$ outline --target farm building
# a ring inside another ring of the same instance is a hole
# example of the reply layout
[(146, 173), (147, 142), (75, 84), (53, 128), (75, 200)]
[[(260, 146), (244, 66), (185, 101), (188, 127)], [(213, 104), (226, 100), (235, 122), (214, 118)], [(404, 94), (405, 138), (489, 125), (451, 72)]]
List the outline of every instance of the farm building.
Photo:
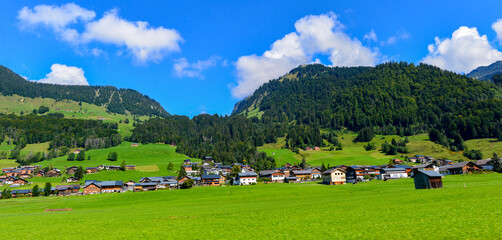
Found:
[(439, 171), (439, 167), (432, 163), (423, 163), (425, 164), (421, 164), (414, 166), (413, 165), (412, 171), (413, 169), (413, 174), (415, 174), (419, 171), (421, 170), (430, 171), (434, 171), (438, 172)]
[(333, 168), (327, 170), (322, 173), (322, 182), (323, 184), (334, 185), (339, 185), (346, 184), (346, 172), (338, 168)]
[(415, 173), (413, 177), (414, 179), (415, 189), (419, 189), (443, 188), (442, 179), (443, 175), (435, 171), (427, 170), (420, 170)]
[(55, 191), (56, 190), (58, 196), (68, 196), (74, 193), (78, 193), (80, 188), (80, 185), (59, 185), (55, 187)]
[(50, 170), (47, 172), (47, 177), (56, 177), (60, 176), (60, 171), (58, 171), (54, 169)]

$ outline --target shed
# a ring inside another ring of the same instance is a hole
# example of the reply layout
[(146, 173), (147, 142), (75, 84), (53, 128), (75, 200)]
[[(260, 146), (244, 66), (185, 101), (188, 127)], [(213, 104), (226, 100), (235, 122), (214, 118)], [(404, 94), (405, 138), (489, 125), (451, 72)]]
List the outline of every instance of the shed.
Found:
[(414, 179), (415, 189), (419, 189), (443, 188), (442, 179), (443, 175), (435, 171), (427, 170), (420, 170), (415, 173), (413, 177)]

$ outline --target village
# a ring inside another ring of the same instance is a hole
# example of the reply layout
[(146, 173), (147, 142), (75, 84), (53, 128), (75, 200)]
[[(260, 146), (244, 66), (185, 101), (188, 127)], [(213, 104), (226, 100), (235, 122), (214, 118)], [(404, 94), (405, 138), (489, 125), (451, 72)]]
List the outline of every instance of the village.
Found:
[(442, 188), (442, 180), (445, 175), (450, 175), (480, 173), (493, 170), (490, 159), (471, 161), (454, 162), (450, 160), (437, 160), (429, 156), (417, 155), (409, 159), (415, 165), (405, 165), (402, 160), (395, 158), (388, 165), (371, 166), (367, 165), (359, 166), (349, 166), (341, 165), (333, 167), (308, 167), (302, 168), (297, 165), (286, 164), (275, 169), (264, 170), (257, 172), (247, 165), (238, 163), (226, 165), (217, 162), (211, 157), (204, 157), (201, 163), (186, 159), (181, 166), (178, 176), (161, 176), (143, 177), (137, 180), (121, 181), (108, 181), (86, 180), (80, 185), (83, 174), (91, 174), (102, 171), (135, 171), (135, 165), (115, 166), (109, 166), (103, 165), (85, 168), (74, 166), (63, 169), (51, 168), (43, 168), (39, 166), (26, 166), (3, 168), (0, 177), (0, 186), (7, 185), (12, 188), (30, 185), (29, 178), (34, 177), (59, 177), (64, 173), (71, 176), (62, 179), (68, 184), (51, 186), (49, 190), (41, 188), (7, 190), (10, 197), (25, 197), (42, 195), (69, 196), (105, 193), (119, 193), (131, 191), (138, 192), (145, 191), (168, 190), (196, 187), (240, 185), (254, 185), (260, 182), (265, 183), (290, 183), (317, 182), (328, 185), (356, 184), (356, 183), (374, 180), (390, 180), (414, 177), (415, 189)]

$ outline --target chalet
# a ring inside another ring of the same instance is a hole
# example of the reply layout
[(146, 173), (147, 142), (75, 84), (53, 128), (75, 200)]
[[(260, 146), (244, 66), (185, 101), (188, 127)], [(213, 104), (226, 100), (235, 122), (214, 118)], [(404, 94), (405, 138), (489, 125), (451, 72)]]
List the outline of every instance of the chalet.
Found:
[(16, 197), (31, 196), (31, 194), (32, 194), (30, 189), (20, 189), (18, 190), (13, 190), (11, 191), (12, 197)]
[(139, 180), (140, 183), (157, 183), (162, 182), (168, 179), (165, 178), (167, 177), (144, 177)]
[(451, 174), (449, 172), (449, 167), (451, 166), (441, 166), (440, 168), (439, 166), (438, 172), (443, 175), (447, 175)]
[(125, 166), (126, 170), (135, 170), (135, 165), (127, 165)]
[(218, 168), (221, 169), (222, 174), (226, 175), (228, 174), (232, 171), (232, 167), (229, 165), (219, 165)]
[(97, 167), (87, 167), (86, 169), (86, 173), (89, 174), (99, 172), (99, 168)]
[(193, 171), (192, 166), (193, 165), (182, 165), (182, 166), (187, 173), (190, 172), (192, 172)]
[(58, 196), (68, 196), (79, 192), (80, 188), (80, 185), (76, 184), (77, 185), (60, 185), (56, 186), (55, 190)]
[(134, 191), (134, 187), (136, 183), (134, 181), (130, 180), (125, 183), (124, 184), (123, 190), (126, 191)]
[(214, 163), (214, 159), (213, 158), (209, 156), (206, 156), (202, 158), (203, 162), (206, 163)]
[(322, 177), (322, 173), (320, 168), (313, 168), (309, 169), (311, 171), (311, 175), (310, 178), (313, 179), (321, 179)]
[(484, 160), (480, 160), (476, 161), (476, 164), (482, 168), (484, 170), (489, 171), (493, 171), (493, 165), (491, 164), (492, 160), (493, 159), (482, 159)]
[(363, 181), (367, 178), (373, 178), (377, 177), (380, 173), (381, 168), (376, 166), (348, 166), (346, 172), (346, 178), (347, 182), (354, 183), (354, 182)]
[(410, 175), (412, 171), (412, 167), (407, 165), (391, 165), (393, 166), (389, 166), (389, 168), (401, 168), (405, 169), (406, 173), (409, 175)]
[(157, 183), (153, 182), (146, 182), (142, 183), (135, 183), (134, 187), (134, 191), (153, 191), (157, 190)]
[(7, 177), (8, 176), (0, 176), (0, 184), (3, 184), (5, 181)]
[(291, 175), (297, 177), (297, 179), (301, 181), (302, 180), (306, 180), (311, 179), (311, 170), (295, 170), (291, 172)]
[(75, 183), (79, 182), (79, 179), (75, 177), (71, 176), (72, 177), (68, 177), (66, 180), (67, 183)]
[(131, 147), (138, 147), (139, 145), (139, 143), (131, 143)]
[(108, 166), (107, 166), (106, 170), (112, 171), (116, 171), (120, 170), (120, 166), (112, 165)]
[(480, 166), (470, 161), (465, 161), (467, 162), (459, 162), (452, 165), (448, 167), (449, 174), (455, 175), (456, 174), (469, 174), (475, 172), (481, 171), (483, 169)]
[[(86, 186), (93, 184), (101, 190), (98, 192), (104, 193), (117, 192), (121, 192), (122, 190), (123, 184), (124, 186), (123, 181), (100, 181), (90, 180), (86, 181)], [(84, 194), (85, 192), (86, 188), (84, 186)]]
[(410, 161), (416, 163), (422, 163), (422, 164), (426, 163), (430, 163), (436, 160), (433, 157), (429, 156), (419, 155), (415, 155), (415, 156), (410, 158)]
[(443, 188), (442, 179), (443, 176), (439, 173), (435, 171), (427, 170), (419, 170), (413, 175), (415, 187), (417, 189), (419, 189)]
[(49, 170), (47, 173), (47, 177), (56, 177), (60, 176), (60, 171), (55, 170), (57, 169), (51, 169), (53, 170)]
[(445, 166), (452, 165), (453, 163), (453, 161), (452, 160), (444, 159), (439, 159), (433, 162), (438, 166)]
[(191, 159), (185, 159), (183, 162), (184, 165), (191, 165)]
[(86, 195), (93, 194), (97, 194), (101, 192), (101, 186), (95, 181), (86, 181), (86, 182), (83, 188), (83, 194)]
[(188, 178), (192, 179), (194, 182), (194, 186), (201, 186), (202, 183), (201, 178), (202, 177), (196, 177), (188, 176)]
[(394, 158), (393, 160), (392, 158), (392, 162), (395, 164), (402, 164), (403, 162), (403, 160), (397, 158)]
[(214, 174), (212, 175), (202, 175), (201, 177), (202, 185), (205, 186), (220, 186), (221, 178), (221, 176), (219, 175)]
[(178, 187), (178, 181), (176, 180), (170, 179), (168, 180), (167, 180), (160, 182), (157, 183), (157, 189), (177, 189)]
[(316, 147), (318, 146), (314, 147), (315, 152), (316, 151), (320, 151), (321, 150), (320, 147)]
[(260, 177), (263, 178), (269, 178), (271, 182), (275, 182), (276, 183), (280, 182), (284, 182), (285, 176), (285, 174), (279, 170), (266, 170), (264, 171), (260, 171)]
[(346, 173), (345, 171), (338, 168), (332, 168), (327, 170), (322, 173), (322, 182), (323, 184), (334, 185), (341, 185), (346, 184)]
[(78, 168), (79, 167), (73, 166), (71, 167), (70, 167), (66, 169), (66, 173), (70, 175), (75, 173)]
[(295, 176), (288, 176), (290, 177), (286, 177), (284, 181), (288, 183), (294, 183), (299, 181), (299, 179)]
[(35, 173), (35, 177), (44, 177), (46, 174), (44, 170), (40, 170)]
[(311, 151), (314, 149), (311, 147), (307, 147), (303, 150), (307, 151)]
[(12, 177), (8, 177), (4, 182), (7, 184), (18, 185), (23, 185), (28, 184), (28, 181), (25, 180), (21, 178), (14, 177), (10, 176)]
[(408, 174), (404, 168), (383, 168), (380, 175), (378, 175), (378, 179), (383, 180), (395, 179), (406, 178), (408, 177)]
[(6, 170), (5, 175), (8, 176), (16, 177), (21, 173), (16, 170), (11, 170), (13, 171), (7, 171)]
[(24, 166), (18, 169), (21, 174), (30, 174), (30, 175), (34, 173), (35, 169), (35, 167), (33, 166)]
[(13, 167), (6, 167), (8, 168), (4, 168), (2, 169), (2, 173), (6, 173), (6, 172), (15, 170), (17, 168)]
[(439, 172), (439, 169), (435, 164), (431, 163), (426, 163), (424, 164), (420, 164), (412, 167), (412, 170), (413, 174), (414, 174), (420, 170), (433, 171)]
[(254, 172), (245, 172), (241, 173), (238, 173), (235, 184), (238, 185), (252, 185), (257, 183), (257, 174)]
[(32, 177), (32, 175), (27, 173), (21, 173), (17, 176), (20, 178), (24, 179), (28, 179)]
[(73, 151), (74, 154), (78, 154), (82, 151), (79, 149), (77, 149)]

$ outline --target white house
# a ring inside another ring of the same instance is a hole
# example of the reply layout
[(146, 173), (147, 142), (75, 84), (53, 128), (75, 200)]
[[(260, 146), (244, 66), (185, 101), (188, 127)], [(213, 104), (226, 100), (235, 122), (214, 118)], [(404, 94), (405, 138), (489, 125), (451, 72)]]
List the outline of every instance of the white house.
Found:
[(257, 182), (257, 174), (254, 172), (249, 172), (241, 173), (243, 172), (239, 173), (238, 174), (235, 184), (238, 185), (249, 185), (256, 184)]
[(338, 168), (332, 168), (323, 172), (322, 175), (323, 184), (334, 185), (339, 185), (346, 184), (346, 173), (345, 171)]
[(384, 168), (381, 170), (381, 174), (376, 177), (381, 180), (390, 179), (394, 179), (407, 178), (408, 176), (406, 169), (402, 168)]

